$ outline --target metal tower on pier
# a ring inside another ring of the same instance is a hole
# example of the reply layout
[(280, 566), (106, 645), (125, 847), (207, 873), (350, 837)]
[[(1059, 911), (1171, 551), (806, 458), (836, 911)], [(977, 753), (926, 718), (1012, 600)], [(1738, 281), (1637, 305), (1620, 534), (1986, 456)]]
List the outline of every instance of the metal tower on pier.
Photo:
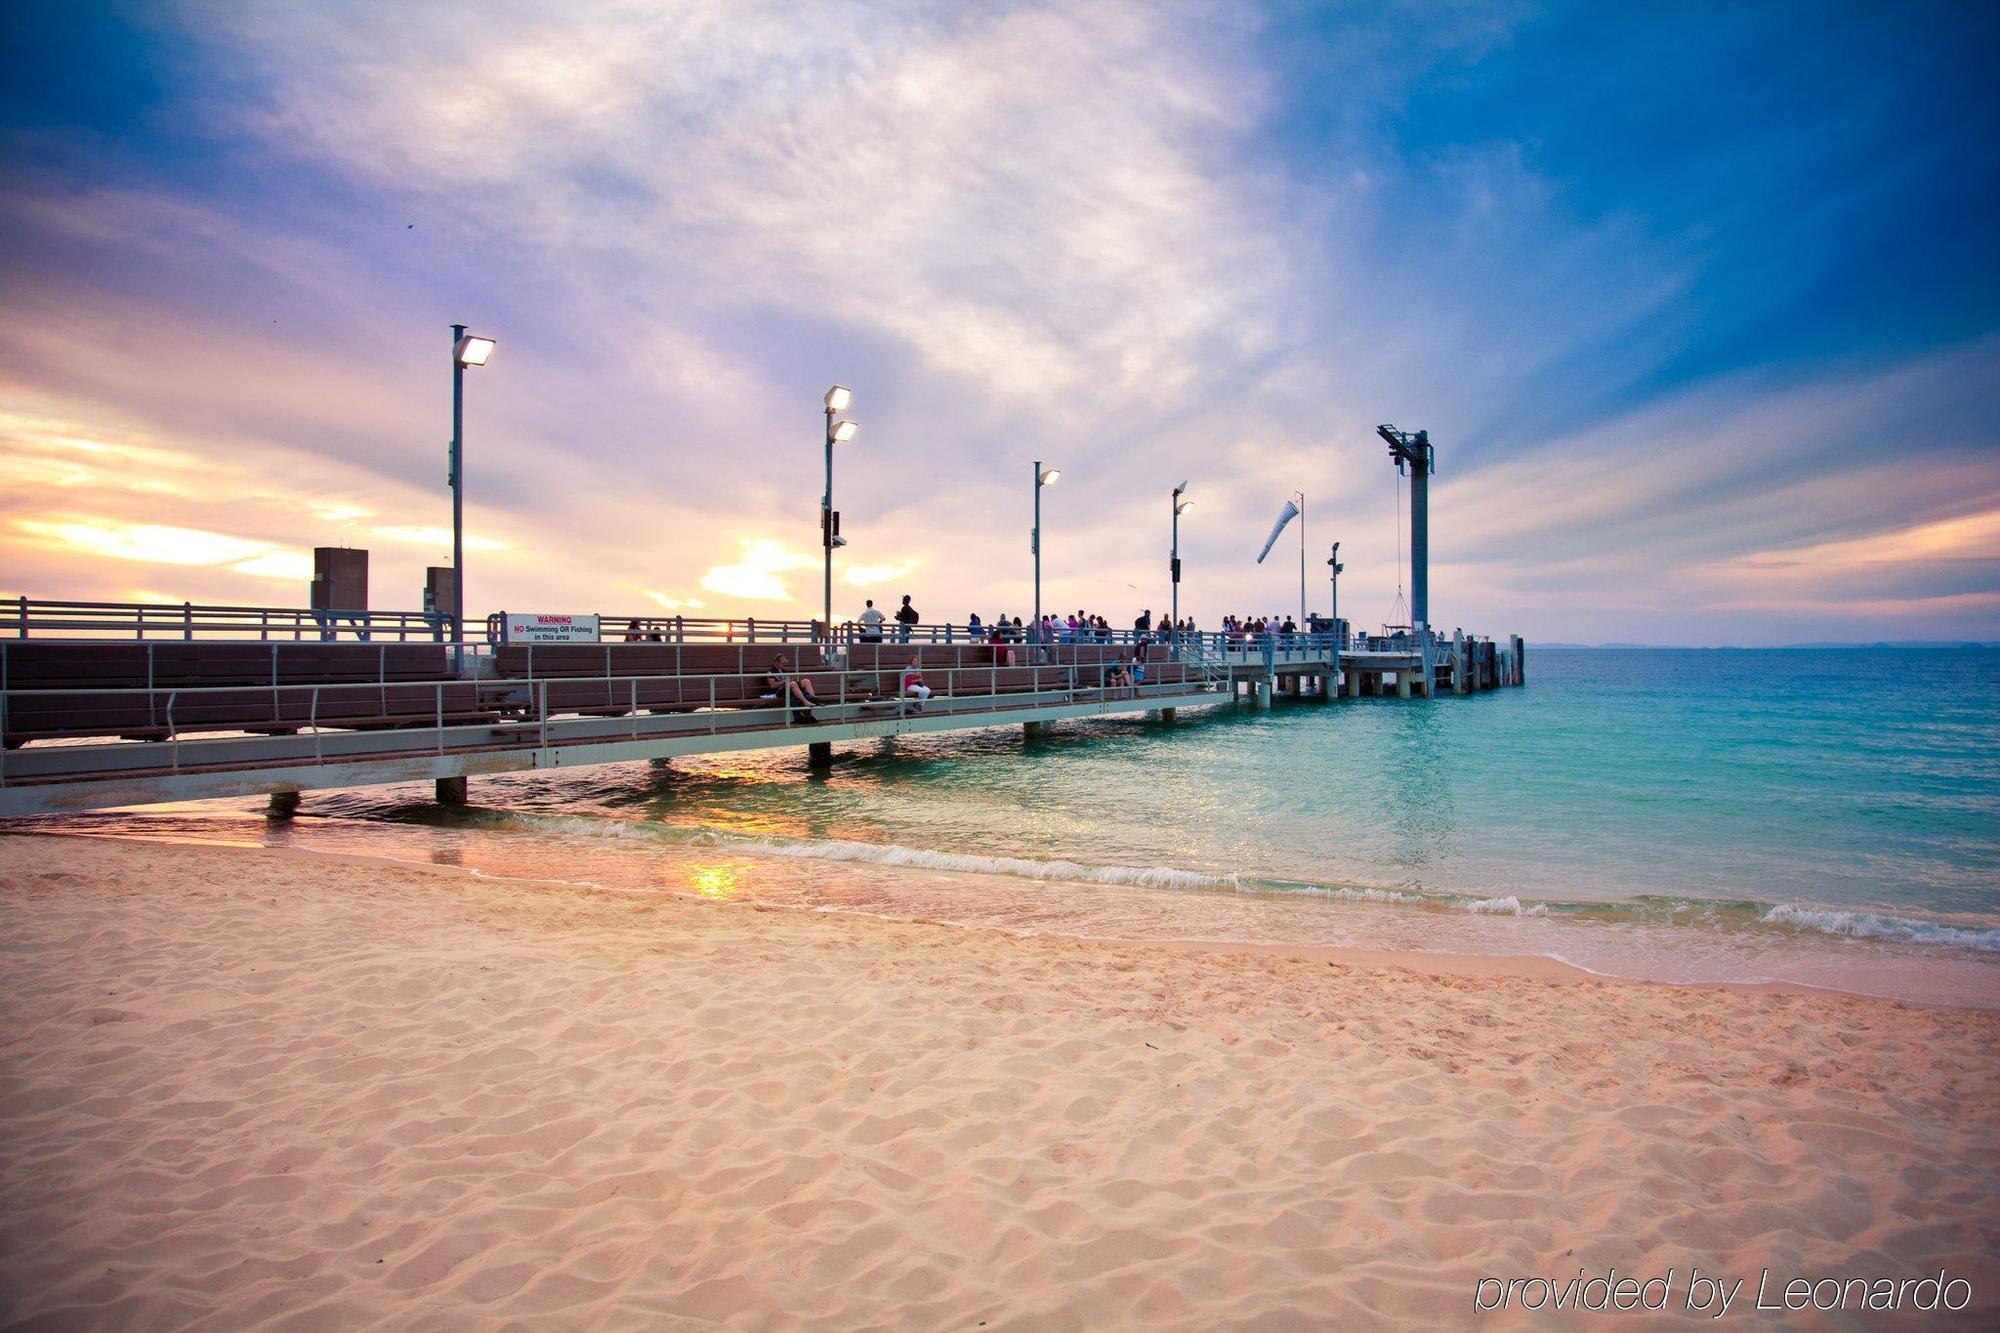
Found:
[(1410, 536), (1411, 612), (1413, 626), (1428, 626), (1428, 569), (1427, 480), (1435, 471), (1434, 451), (1425, 429), (1412, 433), (1397, 430), (1392, 424), (1378, 426), (1378, 435), (1387, 442), (1392, 460), (1400, 472), (1407, 471), (1411, 478), (1411, 532)]

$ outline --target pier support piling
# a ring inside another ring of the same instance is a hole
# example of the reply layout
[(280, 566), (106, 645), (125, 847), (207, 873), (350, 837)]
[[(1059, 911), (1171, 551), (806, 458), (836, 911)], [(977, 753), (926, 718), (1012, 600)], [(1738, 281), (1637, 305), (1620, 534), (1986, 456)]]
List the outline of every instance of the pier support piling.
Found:
[(1405, 670), (1396, 671), (1397, 681), (1396, 691), (1398, 699), (1408, 699), (1412, 697), (1412, 672)]
[(297, 791), (273, 791), (269, 798), (269, 813), (274, 816), (287, 817), (296, 813), (300, 806), (301, 793)]
[(1255, 693), (1256, 707), (1261, 710), (1269, 710), (1272, 706), (1273, 681), (1269, 678), (1258, 679), (1255, 685)]
[(465, 805), (468, 795), (468, 780), (465, 775), (437, 778), (434, 783), (434, 799), (438, 805)]
[(812, 768), (827, 768), (832, 766), (832, 742), (813, 742), (808, 744), (808, 765)]
[(1023, 724), (1023, 733), (1024, 739), (1031, 740), (1038, 739), (1044, 735), (1044, 723), (1037, 721), (1030, 721)]
[(1177, 720), (1177, 710), (1173, 708), (1164, 708), (1158, 711), (1159, 720), (1164, 724), (1172, 725)]

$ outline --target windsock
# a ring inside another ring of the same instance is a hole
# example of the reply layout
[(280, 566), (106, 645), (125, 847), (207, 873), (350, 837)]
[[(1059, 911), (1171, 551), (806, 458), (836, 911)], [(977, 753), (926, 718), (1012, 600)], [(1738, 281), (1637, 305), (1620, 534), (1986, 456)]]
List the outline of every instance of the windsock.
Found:
[(1288, 500), (1280, 514), (1262, 550), (1257, 558), (1257, 563), (1261, 564), (1272, 548), (1287, 525), (1300, 511), (1296, 504)]

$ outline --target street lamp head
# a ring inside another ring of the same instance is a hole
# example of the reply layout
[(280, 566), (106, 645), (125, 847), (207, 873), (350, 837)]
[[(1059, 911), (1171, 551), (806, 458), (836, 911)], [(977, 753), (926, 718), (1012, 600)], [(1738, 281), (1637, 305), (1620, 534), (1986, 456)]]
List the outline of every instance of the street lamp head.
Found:
[(1062, 474), (1060, 469), (1054, 468), (1049, 468), (1042, 471), (1039, 475), (1039, 485), (1046, 486), (1054, 484)]
[(852, 397), (851, 392), (847, 387), (835, 385), (828, 390), (824, 399), (824, 409), (829, 414), (835, 414), (846, 410), (851, 403)]
[(495, 340), (467, 333), (460, 337), (454, 347), (454, 358), (457, 364), (464, 367), (477, 367), (486, 364), (496, 345)]
[(1175, 512), (1177, 515), (1186, 513), (1192, 506), (1193, 502), (1190, 500), (1185, 500), (1177, 503), (1175, 507)]
[(835, 442), (847, 442), (853, 439), (858, 430), (858, 423), (851, 420), (842, 420), (833, 426), (832, 437)]

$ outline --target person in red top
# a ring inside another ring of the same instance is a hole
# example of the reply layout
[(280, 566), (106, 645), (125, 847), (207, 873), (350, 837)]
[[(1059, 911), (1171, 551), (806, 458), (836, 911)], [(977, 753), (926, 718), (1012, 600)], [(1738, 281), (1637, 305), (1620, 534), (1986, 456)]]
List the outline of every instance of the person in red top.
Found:
[(899, 694), (906, 696), (915, 696), (916, 708), (921, 711), (932, 694), (930, 687), (925, 684), (918, 655), (913, 654), (901, 675)]

